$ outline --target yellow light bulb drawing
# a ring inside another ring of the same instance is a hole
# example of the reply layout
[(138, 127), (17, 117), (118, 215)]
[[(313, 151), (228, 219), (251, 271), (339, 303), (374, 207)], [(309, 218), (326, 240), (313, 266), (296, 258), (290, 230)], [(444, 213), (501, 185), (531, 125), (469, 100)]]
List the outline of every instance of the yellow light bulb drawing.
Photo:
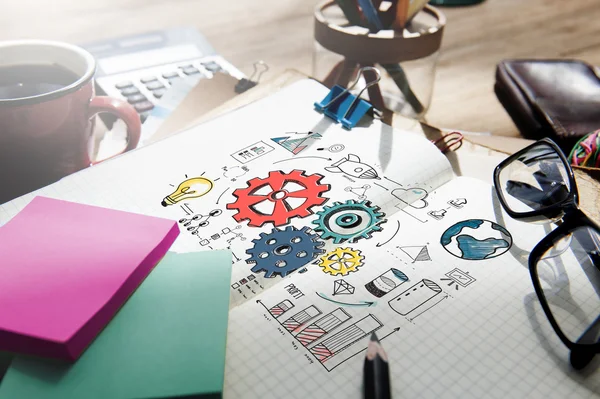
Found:
[(164, 207), (175, 204), (180, 201), (201, 197), (211, 191), (213, 187), (213, 182), (207, 178), (201, 177), (196, 177), (185, 180), (181, 183), (175, 191), (167, 196), (162, 200), (161, 205)]

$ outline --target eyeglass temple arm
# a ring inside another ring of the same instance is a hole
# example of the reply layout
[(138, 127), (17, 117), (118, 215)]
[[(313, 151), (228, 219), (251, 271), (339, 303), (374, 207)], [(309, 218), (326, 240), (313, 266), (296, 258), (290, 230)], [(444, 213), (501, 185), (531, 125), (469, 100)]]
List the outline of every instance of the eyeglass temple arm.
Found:
[[(588, 349), (576, 349), (571, 351), (570, 360), (572, 366), (577, 370), (581, 370), (591, 362), (595, 355), (595, 353)], [(580, 337), (576, 342), (578, 344), (593, 344), (600, 341), (600, 314), (596, 319)]]

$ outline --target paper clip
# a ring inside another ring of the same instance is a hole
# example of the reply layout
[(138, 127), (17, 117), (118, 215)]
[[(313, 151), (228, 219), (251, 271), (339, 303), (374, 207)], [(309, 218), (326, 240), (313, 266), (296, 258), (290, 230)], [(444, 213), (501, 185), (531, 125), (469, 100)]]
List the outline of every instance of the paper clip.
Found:
[[(268, 64), (261, 60), (254, 63), (254, 70), (252, 74), (249, 79), (243, 78), (239, 80), (234, 89), (236, 93), (240, 94), (256, 86), (259, 82), (262, 75), (269, 70)], [(262, 66), (262, 70), (260, 72), (258, 66)]]
[(454, 131), (447, 134), (443, 136), (436, 140), (432, 140), (432, 142), (442, 153), (446, 153), (450, 151), (455, 151), (461, 148), (464, 137), (462, 133)]
[[(359, 97), (370, 87), (376, 85), (380, 81), (381, 76), (377, 68), (371, 67), (364, 67), (359, 70), (355, 79), (351, 85), (347, 88), (337, 85), (335, 85), (321, 102), (315, 102), (314, 105), (317, 111), (324, 114), (337, 122), (341, 123), (343, 127), (349, 130), (355, 126), (366, 113), (374, 109), (372, 105), (367, 101)], [(366, 71), (373, 71), (376, 75), (376, 79), (367, 83), (363, 89), (355, 96), (349, 92), (358, 84), (361, 76)]]

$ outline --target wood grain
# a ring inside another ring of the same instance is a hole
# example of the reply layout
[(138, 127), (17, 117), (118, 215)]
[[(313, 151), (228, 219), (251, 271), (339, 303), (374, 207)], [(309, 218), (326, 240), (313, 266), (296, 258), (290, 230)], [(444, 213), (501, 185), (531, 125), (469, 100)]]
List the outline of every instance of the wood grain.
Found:
[[(310, 75), (313, 48), (312, 15), (316, 0), (262, 0), (240, 1), (194, 0), (1, 0), (0, 39), (39, 38), (81, 43), (152, 30), (185, 25), (194, 26), (204, 33), (218, 51), (246, 73), (252, 73), (252, 63), (261, 58), (267, 62), (273, 75), (291, 67)], [(427, 122), (436, 126), (514, 136), (519, 133), (497, 99), (493, 91), (495, 66), (500, 60), (508, 58), (577, 58), (600, 65), (600, 6), (597, 0), (488, 0), (479, 5), (461, 8), (443, 8), (448, 20), (438, 66), (432, 105), (427, 115)]]

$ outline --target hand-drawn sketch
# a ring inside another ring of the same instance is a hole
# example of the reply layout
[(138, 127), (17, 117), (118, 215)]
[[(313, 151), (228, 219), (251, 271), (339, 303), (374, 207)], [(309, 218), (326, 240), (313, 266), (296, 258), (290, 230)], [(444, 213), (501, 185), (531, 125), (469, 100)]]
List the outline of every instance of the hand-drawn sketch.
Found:
[(402, 208), (409, 206), (415, 209), (422, 209), (428, 206), (428, 202), (426, 200), (428, 193), (425, 189), (416, 187), (407, 189), (399, 188), (392, 190), (391, 194), (401, 202), (395, 206), (397, 207)]
[(399, 270), (394, 268), (392, 268), (387, 271), (383, 273), (365, 285), (365, 289), (373, 295), (378, 298), (382, 297), (394, 289), (408, 281), (409, 279), (406, 274)]
[(362, 256), (360, 250), (354, 250), (351, 248), (342, 248), (338, 247), (320, 258), (317, 264), (319, 266), (324, 270), (322, 271), (333, 276), (346, 276), (351, 272), (355, 272), (359, 267), (363, 265), (364, 256)]
[(175, 203), (201, 197), (211, 191), (214, 185), (210, 179), (203, 177), (196, 177), (192, 178), (188, 178), (179, 184), (179, 185), (175, 191), (168, 195), (161, 201), (161, 205), (164, 207), (175, 204)]
[(247, 187), (236, 189), (232, 194), (236, 198), (235, 202), (227, 204), (226, 208), (239, 211), (232, 217), (238, 222), (249, 220), (248, 226), (259, 227), (266, 223), (271, 223), (275, 226), (281, 226), (289, 223), (291, 219), (297, 217), (301, 218), (311, 215), (313, 207), (324, 204), (328, 199), (321, 195), (330, 190), (329, 184), (319, 184), (323, 176), (318, 174), (306, 175), (304, 171), (294, 170), (289, 173), (278, 171), (273, 171), (265, 178), (253, 178), (247, 182)]
[(330, 366), (327, 364), (332, 358), (353, 345), (358, 341), (384, 326), (373, 314), (368, 315), (351, 325), (325, 339), (316, 345), (309, 349), (310, 352), (329, 372), (340, 363)]
[(334, 281), (333, 292), (332, 296), (341, 295), (350, 295), (354, 294), (355, 290), (355, 287), (349, 283), (342, 279), (339, 279)]
[[(310, 322), (320, 310), (314, 306), (309, 307), (282, 322), (280, 316), (294, 306), (289, 300), (285, 300), (270, 308), (260, 300), (255, 301), (265, 308), (281, 326), (285, 328), (322, 366), (329, 372), (358, 353), (365, 349), (366, 345), (356, 351), (355, 344), (371, 333), (383, 327), (383, 324), (373, 314), (369, 314), (356, 322), (329, 336), (333, 331), (353, 317), (342, 309), (338, 308), (314, 321)], [(381, 338), (382, 339), (398, 331), (400, 328), (396, 328), (388, 334)]]
[(377, 301), (369, 301), (361, 300), (357, 302), (345, 302), (333, 299), (328, 297), (324, 294), (319, 292), (316, 292), (317, 296), (331, 303), (347, 307), (373, 307), (377, 305)]
[[(197, 235), (199, 228), (203, 227), (207, 227), (209, 224), (209, 219), (212, 217), (216, 217), (222, 214), (222, 209), (215, 209), (211, 211), (206, 215), (200, 214), (196, 214), (192, 217), (188, 219), (189, 218), (183, 218), (179, 220), (179, 223), (183, 225), (192, 235)], [(199, 223), (196, 226), (195, 223)]]
[(357, 196), (359, 201), (365, 200), (367, 199), (366, 192), (367, 190), (371, 188), (371, 186), (366, 184), (360, 187), (346, 187), (344, 191), (349, 192)]
[(480, 219), (470, 219), (458, 222), (448, 228), (442, 235), (440, 239), (441, 245), (451, 254), (459, 258), (467, 260), (481, 260), (490, 259), (501, 255), (507, 252), (512, 245), (512, 236), (505, 228), (491, 221)]
[(340, 308), (338, 308), (310, 324), (296, 335), (296, 337), (305, 348), (315, 341), (321, 338), (332, 331), (346, 321), (352, 318), (347, 312)]
[(288, 226), (282, 230), (275, 228), (269, 233), (261, 233), (259, 237), (251, 241), (255, 245), (245, 251), (250, 257), (246, 262), (253, 265), (251, 271), (255, 273), (264, 272), (267, 279), (279, 275), (283, 278), (290, 273), (301, 268), (308, 263), (324, 252), (321, 248), (325, 245), (307, 226), (299, 229), (293, 226)]
[(282, 323), (283, 327), (294, 336), (298, 334), (306, 325), (307, 322), (323, 313), (315, 306), (311, 305), (290, 317)]
[(348, 156), (341, 159), (325, 169), (326, 170), (332, 173), (344, 173), (352, 177), (363, 179), (380, 179), (376, 170), (371, 166), (361, 162), (359, 157), (353, 154), (349, 154)]
[(372, 205), (370, 201), (362, 201), (348, 200), (344, 203), (336, 202), (329, 206), (325, 206), (322, 211), (317, 212), (318, 218), (311, 223), (316, 224), (315, 230), (320, 234), (323, 239), (331, 239), (337, 244), (344, 242), (348, 242), (352, 243), (362, 238), (367, 239), (371, 238), (371, 233), (382, 230), (381, 224), (386, 222), (385, 215), (378, 206)]
[(469, 275), (469, 273), (461, 270), (457, 268), (455, 268), (444, 275), (448, 278), (441, 278), (440, 281), (449, 281), (448, 286), (454, 286), (456, 290), (459, 290), (459, 286), (466, 287), (476, 281), (476, 279)]
[(201, 237), (196, 233), (200, 240), (200, 246), (206, 246), (210, 245), (211, 241), (215, 241), (220, 239), (224, 237), (228, 237), (227, 238), (226, 242), (229, 247), (233, 241), (237, 239), (241, 241), (245, 241), (246, 239), (242, 232), (236, 231), (241, 229), (242, 226), (238, 225), (233, 229), (227, 228), (223, 228), (220, 233), (216, 233), (212, 234), (209, 238), (205, 238)]
[(191, 208), (188, 203), (184, 203), (183, 205), (180, 205), (180, 207), (185, 213), (185, 214), (189, 216), (190, 215), (194, 213), (192, 209)]
[(423, 279), (397, 296), (392, 299), (388, 302), (389, 306), (398, 314), (405, 316), (412, 312), (442, 292), (441, 288), (434, 282), (427, 279)]
[(271, 138), (271, 140), (295, 155), (299, 154), (301, 152), (308, 147), (310, 143), (320, 139), (322, 136), (320, 133), (309, 132), (305, 133), (286, 133), (289, 135), (286, 136)]
[(221, 169), (223, 169), (223, 176), (233, 182), (237, 181), (238, 178), (244, 175), (249, 171), (248, 167), (244, 165), (245, 166), (225, 166)]
[(400, 222), (401, 221), (397, 220), (397, 225), (396, 229), (394, 233), (389, 239), (382, 243), (378, 243), (377, 242), (376, 247), (380, 247), (387, 244), (388, 243), (397, 235), (400, 229)]
[(345, 148), (346, 147), (342, 144), (334, 144), (327, 148), (317, 148), (318, 151), (328, 150), (329, 152), (336, 153), (343, 151)]
[(430, 257), (427, 245), (420, 245), (418, 246), (398, 246), (396, 247), (406, 254), (412, 261), (412, 263), (424, 261), (431, 261), (431, 257)]
[(433, 218), (437, 220), (442, 220), (448, 211), (445, 209), (439, 209), (441, 210), (436, 210), (428, 212), (427, 214)]
[(294, 307), (294, 304), (289, 300), (285, 300), (280, 302), (272, 307), (268, 309), (268, 311), (273, 317), (277, 318), (279, 317)]
[(259, 141), (235, 152), (230, 156), (240, 163), (245, 164), (254, 160), (274, 150), (274, 148), (267, 144), (262, 141)]
[(448, 204), (455, 208), (460, 209), (465, 205), (467, 204), (467, 200), (464, 198), (458, 198), (448, 201)]

